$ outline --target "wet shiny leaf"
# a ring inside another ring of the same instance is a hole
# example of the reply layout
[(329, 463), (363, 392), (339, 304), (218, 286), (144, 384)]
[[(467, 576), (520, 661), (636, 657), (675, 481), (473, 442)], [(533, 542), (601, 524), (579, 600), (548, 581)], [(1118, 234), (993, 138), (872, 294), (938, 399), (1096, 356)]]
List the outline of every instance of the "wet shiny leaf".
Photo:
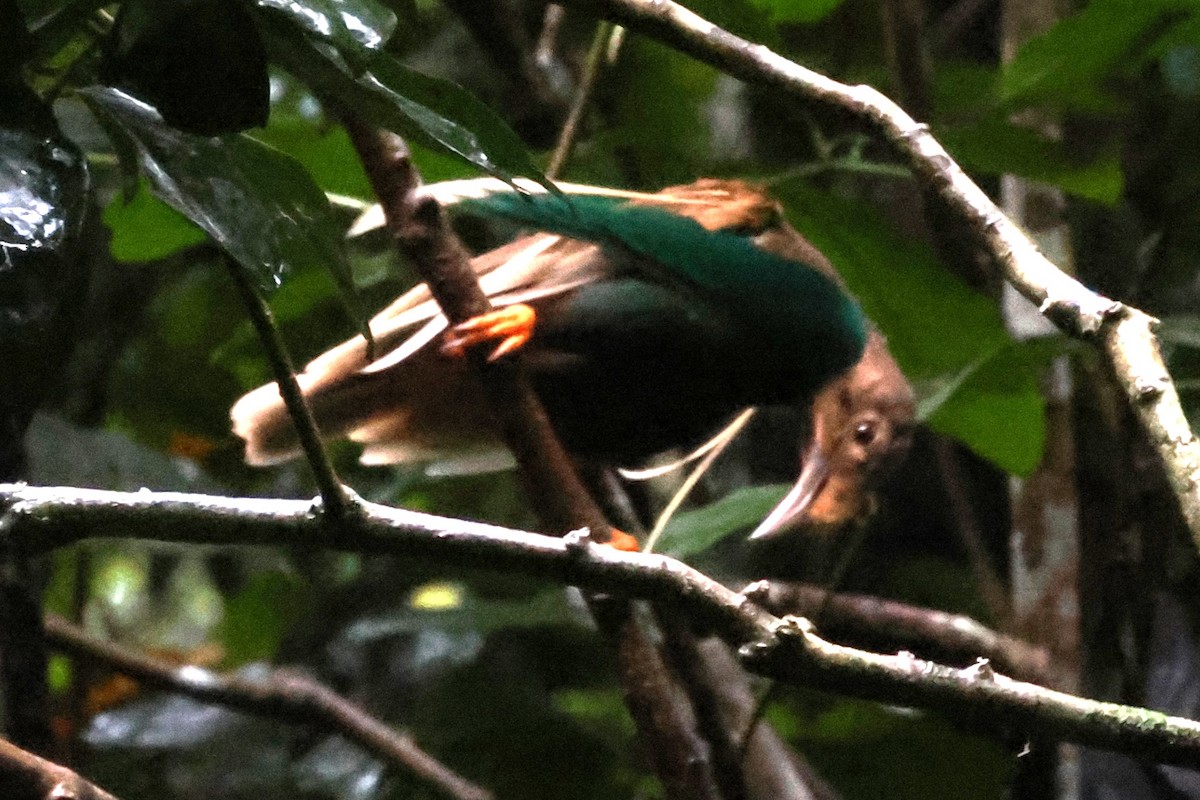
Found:
[(0, 361), (4, 366), (0, 380), (0, 478), (15, 479), (21, 469), (21, 438), (33, 414), (60, 369), (72, 343), (71, 324), (86, 291), (87, 265), (80, 245), (88, 202), (89, 178), (86, 163), (75, 147), (60, 135), (51, 116), (32, 95), (19, 88), (0, 92)]
[(334, 107), (347, 107), (378, 125), (420, 142), (449, 152), (491, 174), (507, 180), (517, 176), (526, 176), (544, 182), (545, 178), (534, 165), (520, 139), (497, 114), (467, 91), (451, 82), (421, 74), (404, 66), (385, 52), (374, 56), (364, 72), (355, 76), (344, 60), (327, 47), (320, 47), (275, 25), (265, 26), (272, 59), (305, 83), (322, 100)]
[(390, 38), (396, 25), (396, 15), (389, 9), (372, 0), (254, 0), (259, 7), (279, 11), (306, 32), (327, 41), (349, 58), (366, 56), (370, 51), (379, 51)]
[(196, 224), (253, 275), (264, 289), (273, 289), (292, 271), (306, 265), (331, 269), (345, 294), (353, 292), (349, 271), (340, 242), (340, 232), (324, 195), (313, 183), (306, 171), (288, 156), (242, 135), (203, 139), (165, 126), (151, 107), (119, 91), (105, 88), (90, 88), (80, 92), (94, 113), (125, 132), (137, 145), (141, 167), (156, 196)]

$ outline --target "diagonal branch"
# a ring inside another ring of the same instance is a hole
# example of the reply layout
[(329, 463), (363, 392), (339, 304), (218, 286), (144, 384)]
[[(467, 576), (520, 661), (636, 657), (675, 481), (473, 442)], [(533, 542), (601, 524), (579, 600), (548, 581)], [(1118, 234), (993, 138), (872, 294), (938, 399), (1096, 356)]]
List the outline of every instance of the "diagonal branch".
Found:
[(339, 525), (336, 537), (327, 536), (329, 523), (313, 513), (308, 501), (227, 498), (176, 493), (126, 493), (67, 488), (47, 488), (0, 484), (0, 532), (17, 552), (40, 552), (91, 538), (134, 538), (192, 544), (326, 548), (363, 553), (389, 553), (455, 570), (470, 568), (556, 581), (590, 590), (672, 604), (735, 646), (746, 668), (770, 678), (862, 698), (940, 711), (992, 731), (1001, 722), (1041, 738), (1052, 737), (1165, 763), (1200, 768), (1200, 722), (1139, 708), (1089, 700), (1004, 677), (984, 661), (962, 670), (943, 666), (907, 654), (881, 655), (835, 644), (820, 637), (803, 618), (780, 618), (683, 563), (659, 554), (628, 553), (592, 544), (585, 536), (552, 537), (361, 502), (361, 512)]
[[(377, 131), (350, 113), (343, 113), (344, 124), (382, 206), (388, 228), (423, 279), (449, 321), (459, 323), (490, 310), (490, 302), (481, 289), (467, 253), (435, 199), (417, 195), (420, 179), (404, 141), (393, 134)], [(588, 605), (602, 632), (616, 650), (619, 677), (627, 705), (668, 797), (719, 799), (709, 757), (694, 733), (694, 715), (658, 651), (626, 601), (591, 597)], [(576, 530), (605, 543), (614, 531), (581, 481), (570, 458), (556, 436), (544, 408), (520, 369), (520, 358), (504, 358), (490, 363), (482, 352), (467, 353), (475, 370), (479, 373), (489, 407), (518, 466), (518, 474), (545, 528), (560, 533)]]
[[(389, 231), (420, 274), (452, 325), (491, 310), (490, 302), (480, 287), (466, 250), (450, 229), (445, 215), (436, 200), (415, 193), (421, 181), (404, 142), (399, 137), (378, 131), (346, 113), (342, 119), (382, 205)], [(571, 460), (554, 434), (547, 415), (513, 358), (489, 362), (482, 353), (468, 353), (474, 367), (481, 373), (490, 408), (518, 464), (522, 480), (535, 509), (549, 529), (560, 533), (583, 527), (595, 532), (601, 542), (610, 527), (575, 473)]]
[(226, 254), (222, 255), (259, 337), (276, 380), (277, 387), (295, 427), (303, 451), (319, 489), (323, 509), (335, 520), (343, 517), (348, 511), (348, 498), (328, 456), (315, 421), (301, 391), (291, 359), (277, 327), (270, 307), (251, 282), (241, 264)]
[(799, 65), (762, 46), (733, 35), (670, 0), (569, 0), (568, 4), (585, 9), (635, 31), (642, 32), (742, 80), (774, 87), (804, 100), (830, 105), (851, 113), (875, 129), (905, 157), (919, 181), (942, 197), (950, 209), (973, 227), (1011, 284), (1064, 332), (1095, 342), (1105, 353), (1161, 459), (1196, 546), (1200, 549), (1200, 443), (1189, 427), (1153, 331), (1156, 320), (1140, 310), (1095, 293), (1057, 268), (963, 171), (923, 124), (917, 122), (888, 98), (871, 87), (845, 85)]
[(20, 748), (8, 741), (0, 739), (0, 796), (10, 800), (118, 800), (114, 796), (84, 779), (72, 770), (42, 758)]
[(341, 734), (382, 760), (414, 774), (455, 800), (490, 800), (493, 794), (462, 777), (421, 749), (410, 736), (393, 729), (327, 687), (301, 674), (285, 670), (275, 670), (268, 678), (256, 680), (222, 675), (197, 667), (170, 664), (114, 643), (96, 639), (61, 617), (50, 615), (45, 621), (47, 639), (52, 647), (79, 659), (97, 661), (150, 687), (180, 693), (198, 700), (289, 723), (315, 725)]

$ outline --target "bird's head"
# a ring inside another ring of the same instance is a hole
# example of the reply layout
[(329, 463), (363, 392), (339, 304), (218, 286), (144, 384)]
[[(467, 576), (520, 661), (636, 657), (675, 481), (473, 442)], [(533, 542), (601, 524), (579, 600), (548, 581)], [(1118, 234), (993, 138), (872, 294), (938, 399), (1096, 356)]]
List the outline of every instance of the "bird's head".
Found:
[(911, 444), (915, 410), (914, 392), (887, 350), (885, 338), (872, 330), (861, 361), (816, 394), (811, 407), (812, 433), (802, 455), (800, 476), (791, 490), (751, 535), (751, 539), (762, 539), (805, 526), (835, 527), (867, 515), (874, 505), (874, 489), (903, 459)]

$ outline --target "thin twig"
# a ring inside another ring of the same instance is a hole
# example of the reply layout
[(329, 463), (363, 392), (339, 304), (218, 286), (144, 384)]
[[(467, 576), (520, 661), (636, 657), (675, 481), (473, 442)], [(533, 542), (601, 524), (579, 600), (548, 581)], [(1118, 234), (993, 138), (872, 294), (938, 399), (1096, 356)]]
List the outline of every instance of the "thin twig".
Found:
[(309, 677), (288, 670), (277, 670), (262, 679), (249, 679), (218, 674), (199, 667), (174, 665), (111, 642), (103, 641), (90, 636), (77, 626), (56, 615), (48, 615), (45, 621), (48, 642), (55, 648), (85, 662), (99, 663), (153, 688), (179, 693), (201, 701), (288, 723), (310, 725), (339, 733), (382, 760), (412, 774), (436, 787), (447, 796), (461, 800), (491, 800), (492, 793), (459, 775), (420, 748), (409, 735), (396, 731), (350, 701)]
[(556, 146), (545, 172), (547, 177), (553, 179), (559, 177), (567, 162), (576, 143), (585, 112), (597, 83), (614, 28), (613, 24), (601, 21), (597, 26), (585, 61), (583, 71), (570, 110), (561, 130)]
[(661, 41), (745, 81), (775, 87), (807, 101), (817, 102), (849, 112), (873, 127), (906, 158), (920, 182), (943, 198), (956, 215), (972, 226), (1011, 284), (1063, 331), (1099, 344), (1106, 354), (1159, 455), (1196, 546), (1200, 550), (1200, 443), (1188, 425), (1153, 331), (1156, 320), (1141, 311), (1093, 292), (1057, 268), (964, 172), (928, 130), (881, 93), (866, 85), (848, 86), (799, 65), (762, 46), (733, 35), (670, 0), (571, 0), (567, 2)]
[(295, 427), (300, 444), (318, 487), (324, 512), (335, 520), (344, 518), (349, 508), (347, 496), (324, 447), (317, 426), (297, 381), (293, 364), (276, 326), (271, 309), (250, 281), (243, 268), (236, 260), (227, 255), (223, 257), (264, 348), (282, 398)]
[(1200, 722), (1135, 707), (1090, 700), (1007, 678), (985, 664), (958, 670), (906, 654), (882, 655), (836, 644), (819, 637), (802, 618), (778, 617), (685, 564), (663, 555), (624, 552), (592, 544), (584, 537), (552, 537), (359, 502), (360, 512), (338, 526), (338, 537), (320, 536), (329, 523), (312, 514), (310, 501), (218, 497), (177, 493), (129, 492), (0, 485), (0, 532), (18, 552), (41, 552), (91, 538), (153, 540), (197, 545), (319, 547), (347, 552), (387, 553), (457, 571), (468, 568), (553, 581), (594, 591), (673, 603), (737, 648), (743, 663), (754, 672), (789, 683), (835, 691), (851, 696), (937, 710), (992, 731), (999, 720), (1038, 737), (1063, 739), (1154, 761), (1200, 768)]

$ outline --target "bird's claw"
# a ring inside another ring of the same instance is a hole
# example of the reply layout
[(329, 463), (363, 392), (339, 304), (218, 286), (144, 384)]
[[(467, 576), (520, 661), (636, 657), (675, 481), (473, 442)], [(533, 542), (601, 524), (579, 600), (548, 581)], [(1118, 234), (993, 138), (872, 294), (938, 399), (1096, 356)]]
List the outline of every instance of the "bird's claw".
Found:
[(620, 551), (627, 552), (639, 552), (641, 548), (637, 539), (630, 534), (613, 527), (610, 531), (609, 539), (604, 544)]
[(455, 357), (463, 357), (468, 349), (474, 346), (491, 342), (497, 342), (487, 361), (494, 361), (520, 348), (531, 339), (537, 315), (533, 308), (523, 303), (516, 303), (472, 318), (449, 329), (442, 342), (441, 349), (444, 354)]

